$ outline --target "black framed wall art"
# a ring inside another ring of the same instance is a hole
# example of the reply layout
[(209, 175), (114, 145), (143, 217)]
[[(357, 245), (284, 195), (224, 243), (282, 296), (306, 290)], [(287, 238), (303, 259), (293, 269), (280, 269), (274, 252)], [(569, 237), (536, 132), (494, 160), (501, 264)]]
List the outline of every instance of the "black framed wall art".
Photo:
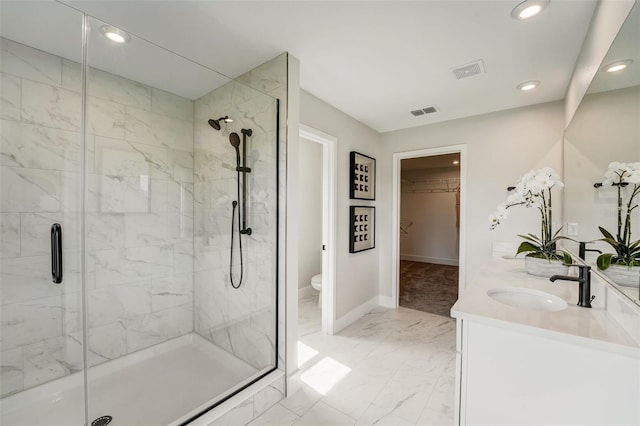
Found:
[(352, 151), (350, 154), (350, 199), (375, 200), (375, 185), (376, 161), (374, 158)]
[(375, 207), (369, 206), (350, 206), (350, 238), (349, 253), (355, 253), (366, 250), (373, 249), (375, 246)]

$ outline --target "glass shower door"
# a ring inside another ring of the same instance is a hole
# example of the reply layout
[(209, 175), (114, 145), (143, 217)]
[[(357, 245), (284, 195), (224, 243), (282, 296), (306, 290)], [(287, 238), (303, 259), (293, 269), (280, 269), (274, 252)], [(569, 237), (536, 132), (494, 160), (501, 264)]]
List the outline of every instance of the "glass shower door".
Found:
[(1, 6), (1, 46), (0, 171), (1, 176), (0, 201), (0, 301), (1, 305), (0, 338), (1, 377), (0, 382), (2, 425), (39, 424), (45, 419), (57, 424), (83, 424), (85, 420), (82, 304), (81, 181), (84, 148), (82, 134), (82, 85), (77, 72), (82, 61), (82, 14), (57, 2), (22, 2), (2, 1)]

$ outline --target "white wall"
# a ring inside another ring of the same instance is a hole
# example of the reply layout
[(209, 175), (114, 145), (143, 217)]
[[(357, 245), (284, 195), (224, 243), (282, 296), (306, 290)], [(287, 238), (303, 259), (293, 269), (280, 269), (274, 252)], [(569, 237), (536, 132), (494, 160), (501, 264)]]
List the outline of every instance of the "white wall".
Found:
[(298, 288), (310, 286), (310, 280), (314, 275), (322, 272), (322, 157), (323, 153), (321, 144), (300, 138), (298, 155), (299, 161), (298, 198), (299, 203), (298, 242)]
[[(337, 227), (336, 302), (336, 320), (377, 297), (379, 285), (378, 268), (382, 244), (378, 243), (378, 236), (385, 231), (380, 229), (381, 221), (376, 221), (376, 248), (364, 252), (349, 254), (349, 231), (348, 218), (350, 205), (366, 205), (367, 203), (360, 200), (349, 200), (349, 152), (354, 150), (378, 159), (378, 163), (386, 161), (382, 158), (381, 135), (375, 131), (305, 91), (301, 91), (300, 108), (300, 122), (337, 138), (338, 175), (337, 194)], [(375, 202), (368, 203), (379, 211), (387, 208), (389, 194), (379, 189), (382, 182), (380, 173), (378, 173), (376, 184), (378, 188)]]
[[(511, 210), (509, 219), (494, 231), (489, 230), (488, 216), (507, 195), (506, 188), (514, 184), (519, 177), (530, 169), (549, 165), (561, 173), (562, 161), (562, 137), (564, 125), (563, 106), (561, 101), (478, 116), (396, 131), (382, 134), (383, 154), (378, 162), (380, 201), (378, 211), (378, 246), (380, 250), (380, 272), (380, 296), (391, 296), (391, 233), (394, 225), (391, 221), (392, 207), (389, 202), (392, 191), (392, 157), (394, 153), (435, 147), (462, 144), (467, 144), (467, 202), (465, 208), (467, 218), (466, 257), (467, 276), (472, 277), (490, 256), (493, 242), (518, 242), (517, 234), (539, 231), (538, 211), (517, 207)], [(561, 193), (556, 193), (556, 219), (560, 223)]]
[(400, 207), (402, 221), (406, 220), (412, 223), (406, 230), (408, 234), (400, 233), (400, 254), (402, 259), (414, 261), (448, 265), (458, 265), (458, 242), (459, 236), (456, 224), (456, 192), (426, 192), (419, 190), (426, 186), (420, 185), (420, 181), (435, 179), (459, 178), (460, 174), (458, 167), (402, 171), (403, 180)]

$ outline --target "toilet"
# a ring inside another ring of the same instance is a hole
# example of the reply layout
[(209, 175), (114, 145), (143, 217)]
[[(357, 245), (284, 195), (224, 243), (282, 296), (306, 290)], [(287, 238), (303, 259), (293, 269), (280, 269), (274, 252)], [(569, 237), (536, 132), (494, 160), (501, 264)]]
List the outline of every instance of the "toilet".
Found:
[(319, 292), (318, 301), (318, 307), (322, 307), (322, 274), (317, 274), (312, 277), (311, 282), (311, 286), (316, 290)]

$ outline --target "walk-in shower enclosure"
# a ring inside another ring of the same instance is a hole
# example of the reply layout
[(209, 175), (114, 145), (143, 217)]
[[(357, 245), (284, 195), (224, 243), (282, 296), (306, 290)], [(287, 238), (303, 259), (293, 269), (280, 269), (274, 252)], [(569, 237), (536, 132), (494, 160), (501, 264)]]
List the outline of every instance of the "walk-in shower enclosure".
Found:
[[(160, 425), (185, 423), (277, 367), (278, 145), (279, 100), (253, 81), (251, 72), (234, 80), (131, 34), (120, 33), (125, 42), (117, 44), (105, 36), (114, 27), (57, 2), (1, 2), (1, 184), (0, 201), (1, 225), (0, 422), (4, 425), (65, 424)], [(229, 143), (230, 132), (253, 131), (247, 146), (247, 219), (253, 231), (243, 237), (244, 280), (237, 290), (230, 285), (230, 258), (232, 203), (237, 197), (236, 153)], [(234, 120), (214, 130), (207, 120), (226, 116)], [(61, 251), (52, 242), (52, 226), (61, 228)], [(58, 285), (51, 272), (63, 275)]]

